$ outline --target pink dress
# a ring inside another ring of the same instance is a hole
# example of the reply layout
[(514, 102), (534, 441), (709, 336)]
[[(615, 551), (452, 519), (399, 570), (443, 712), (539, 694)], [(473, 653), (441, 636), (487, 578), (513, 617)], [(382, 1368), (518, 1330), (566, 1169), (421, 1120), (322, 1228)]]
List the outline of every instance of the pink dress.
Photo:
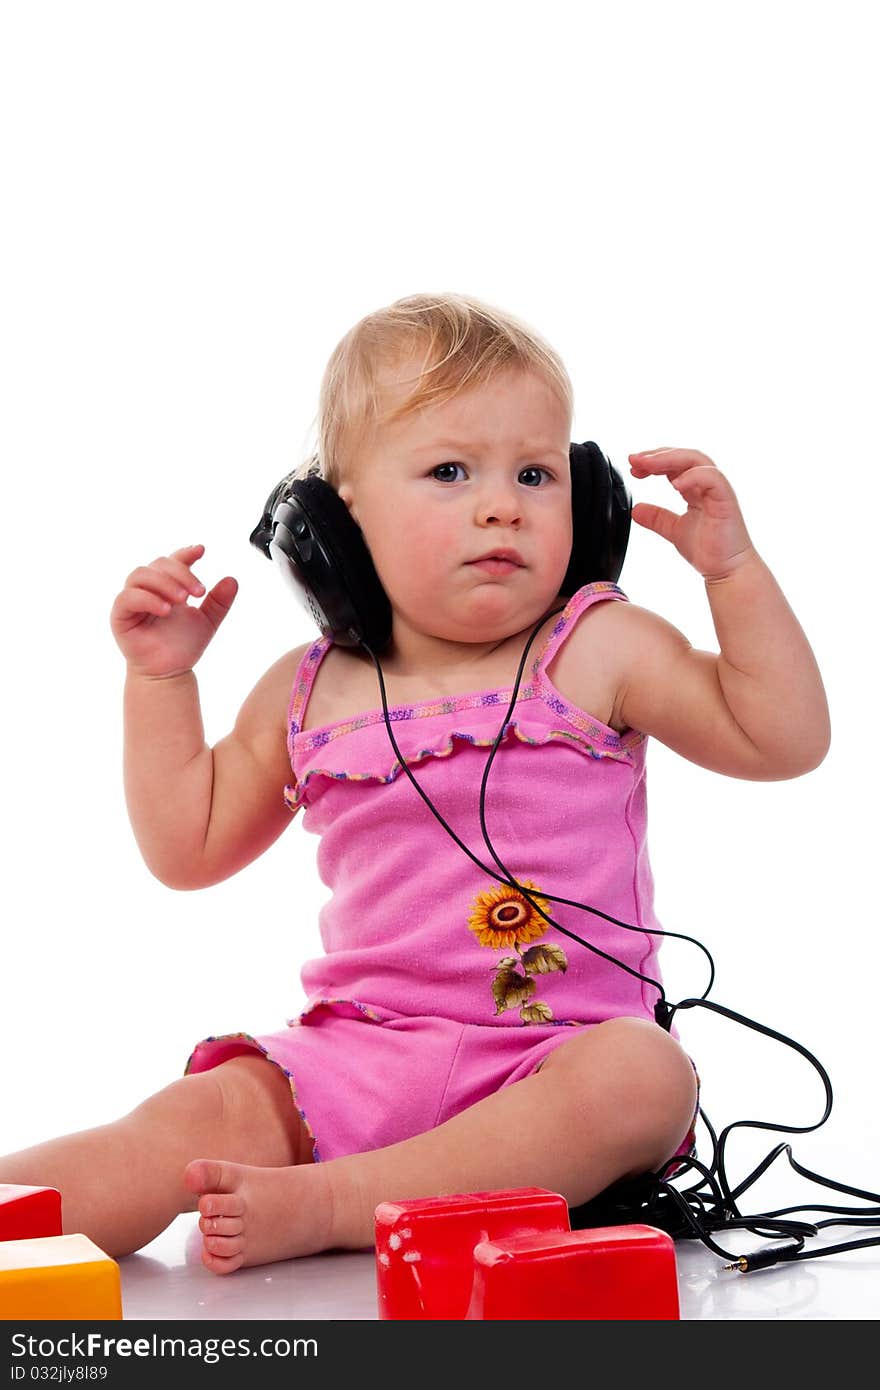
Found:
[[(531, 1073), (577, 1029), (624, 1015), (653, 1021), (660, 979), (652, 878), (646, 839), (645, 735), (631, 728), (619, 734), (566, 700), (546, 671), (581, 616), (596, 602), (628, 600), (612, 582), (584, 585), (568, 602), (541, 650), (530, 652), (515, 707), (488, 775), (485, 820), (496, 854), (549, 917), (638, 974), (629, 973), (550, 926), (524, 895), (507, 883), (482, 838), (479, 813), (481, 778), (512, 695), (512, 687), (388, 708), (395, 739), (407, 764), (449, 826), (486, 868), (480, 868), (450, 838), (419, 796), (397, 759), (385, 725), (377, 679), (377, 707), (348, 720), (302, 731), (310, 689), (332, 639), (323, 637), (310, 647), (297, 671), (290, 708), (288, 744), (294, 780), (283, 793), (293, 813), (304, 807), (303, 829), (321, 836), (316, 865), (332, 895), (318, 917), (325, 954), (302, 967), (307, 1006), (281, 1033), (255, 1037), (242, 1033), (200, 1042), (186, 1070), (203, 1070), (245, 1050), (256, 1049), (285, 1071), (319, 1159), (376, 1148), (429, 1129), (494, 1091)], [(549, 894), (592, 905), (608, 916), (647, 930), (630, 930), (545, 896)], [(695, 1118), (675, 1154), (691, 1152)]]

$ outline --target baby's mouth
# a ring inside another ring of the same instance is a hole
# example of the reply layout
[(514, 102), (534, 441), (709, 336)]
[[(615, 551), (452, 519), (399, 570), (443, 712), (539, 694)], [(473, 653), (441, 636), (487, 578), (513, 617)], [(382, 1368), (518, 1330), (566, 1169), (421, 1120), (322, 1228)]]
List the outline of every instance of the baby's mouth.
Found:
[(505, 547), (498, 548), (468, 563), (483, 566), (490, 564), (496, 564), (506, 566), (511, 569), (524, 567), (524, 563), (518, 551)]

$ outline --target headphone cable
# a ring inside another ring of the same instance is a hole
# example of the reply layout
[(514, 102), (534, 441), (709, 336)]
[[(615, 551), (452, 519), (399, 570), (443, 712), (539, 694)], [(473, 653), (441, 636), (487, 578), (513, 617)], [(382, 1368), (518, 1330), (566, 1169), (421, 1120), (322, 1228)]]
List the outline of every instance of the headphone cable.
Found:
[[(425, 804), (454, 842), (483, 872), (517, 890), (548, 924), (589, 950), (658, 990), (654, 1020), (668, 1032), (678, 1008), (706, 1007), (794, 1048), (817, 1068), (825, 1089), (826, 1103), (822, 1118), (811, 1126), (788, 1126), (753, 1120), (737, 1120), (726, 1127), (718, 1140), (701, 1106), (698, 1111), (711, 1137), (713, 1150), (711, 1167), (707, 1169), (695, 1156), (670, 1158), (658, 1171), (638, 1180), (616, 1184), (571, 1212), (580, 1225), (618, 1224), (625, 1215), (629, 1221), (652, 1221), (665, 1227), (673, 1236), (698, 1238), (711, 1250), (730, 1261), (724, 1268), (747, 1272), (781, 1262), (802, 1260), (880, 1244), (880, 1236), (804, 1252), (805, 1238), (830, 1225), (880, 1225), (880, 1194), (835, 1182), (798, 1165), (788, 1144), (779, 1144), (732, 1192), (727, 1181), (724, 1156), (728, 1136), (735, 1127), (750, 1127), (796, 1133), (812, 1132), (826, 1122), (832, 1109), (833, 1093), (827, 1072), (809, 1050), (787, 1036), (707, 999), (715, 978), (714, 960), (705, 945), (687, 934), (626, 923), (594, 907), (542, 891), (542, 898), (586, 911), (626, 930), (687, 940), (702, 950), (710, 964), (710, 980), (702, 996), (669, 1005), (662, 983), (630, 967), (555, 921), (512, 875), (491, 844), (485, 818), (485, 800), (488, 775), (500, 743), (509, 728), (529, 650), (547, 618), (565, 610), (559, 608), (539, 619), (523, 651), (507, 712), (493, 744), (482, 775), (480, 801), (481, 832), (486, 845), (505, 878), (486, 866), (458, 837), (428, 797), (410, 769), (394, 737), (380, 660), (354, 627), (348, 633), (371, 657), (378, 674), (385, 726), (398, 762)], [(879, 1204), (873, 1209), (802, 1205), (758, 1215), (742, 1216), (735, 1199), (748, 1189), (784, 1151), (795, 1171), (815, 1182)], [(762, 1237), (788, 1236), (789, 1245), (765, 1247), (746, 1255), (734, 1255), (713, 1241), (709, 1231), (746, 1229)], [(702, 1182), (682, 1193), (663, 1176), (674, 1165), (679, 1180), (691, 1167), (702, 1174)], [(829, 1211), (854, 1220), (833, 1219), (811, 1223), (778, 1219), (797, 1211)], [(706, 1205), (703, 1187), (708, 1186), (715, 1199), (714, 1207)]]
[[(541, 917), (564, 935), (628, 973), (657, 989), (659, 1005), (665, 1014), (669, 1007), (665, 1002), (665, 991), (661, 982), (634, 969), (581, 937), (549, 916), (524, 886), (515, 879), (497, 855), (489, 840), (485, 824), (485, 800), (486, 780), (497, 750), (509, 726), (510, 716), (515, 705), (528, 652), (546, 618), (565, 610), (559, 608), (542, 618), (533, 630), (521, 658), (511, 699), (500, 730), (493, 744), (483, 775), (480, 803), (480, 818), (484, 838), (495, 861), (504, 872), (503, 878), (484, 863), (463, 843), (430, 800), (411, 771), (393, 735), (383, 675), (378, 657), (353, 628), (350, 633), (368, 653), (376, 666), (379, 681), (385, 725), (399, 764), (422, 799), (447, 833), (461, 849), (483, 872), (517, 890)], [(694, 938), (682, 933), (645, 928), (624, 922), (594, 907), (542, 891), (543, 898), (592, 913), (617, 926), (646, 935), (666, 935), (689, 941), (703, 951), (709, 960), (710, 980), (705, 993), (709, 993), (715, 974), (714, 963), (708, 949)]]

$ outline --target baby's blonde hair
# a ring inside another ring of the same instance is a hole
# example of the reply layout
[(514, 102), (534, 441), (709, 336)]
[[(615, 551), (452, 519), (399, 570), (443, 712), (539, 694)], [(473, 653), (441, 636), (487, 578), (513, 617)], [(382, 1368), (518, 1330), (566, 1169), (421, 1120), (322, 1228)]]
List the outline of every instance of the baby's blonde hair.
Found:
[[(321, 382), (317, 420), (317, 451), (291, 476), (301, 478), (319, 475), (337, 489), (365, 432), (401, 418), (429, 405), (439, 404), (461, 390), (485, 383), (503, 369), (529, 370), (541, 376), (573, 415), (573, 388), (560, 356), (534, 329), (518, 319), (471, 296), (443, 293), (410, 295), (365, 316), (348, 331), (331, 354)], [(394, 409), (382, 409), (383, 372), (422, 349), (418, 373), (403, 380), (414, 387)]]

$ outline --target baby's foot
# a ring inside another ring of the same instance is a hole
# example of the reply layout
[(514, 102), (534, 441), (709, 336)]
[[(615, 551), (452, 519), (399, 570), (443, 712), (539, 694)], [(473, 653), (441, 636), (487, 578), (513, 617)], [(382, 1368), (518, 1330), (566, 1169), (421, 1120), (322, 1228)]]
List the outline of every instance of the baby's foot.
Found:
[(184, 1183), (189, 1191), (198, 1195), (199, 1227), (203, 1236), (202, 1264), (215, 1273), (226, 1274), (242, 1267), (314, 1253), (329, 1247), (332, 1209), (329, 1190), (319, 1165), (306, 1164), (292, 1167), (256, 1167), (215, 1160), (194, 1160), (184, 1169)]

